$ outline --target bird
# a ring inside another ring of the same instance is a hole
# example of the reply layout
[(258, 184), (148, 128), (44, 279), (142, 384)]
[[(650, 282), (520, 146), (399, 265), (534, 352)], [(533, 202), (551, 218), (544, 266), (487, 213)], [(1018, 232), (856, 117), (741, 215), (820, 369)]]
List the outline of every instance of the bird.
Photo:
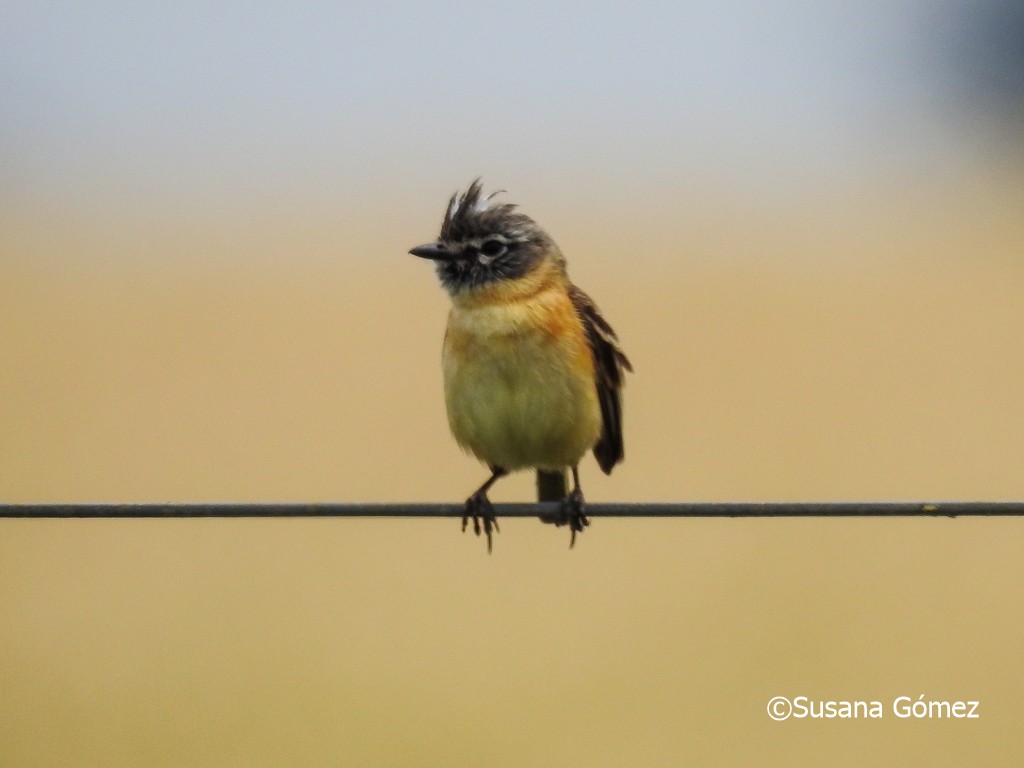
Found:
[(458, 445), (489, 467), (491, 476), (465, 500), (461, 531), (465, 532), (471, 518), (476, 535), (486, 533), (488, 553), (493, 549), (492, 533), (499, 530), (488, 492), (497, 480), (514, 471), (530, 469), (557, 474), (564, 490), (566, 470), (572, 471), (573, 487), (561, 501), (553, 523), (570, 526), (570, 549), (589, 522), (577, 466), (590, 450), (605, 475), (624, 459), (621, 392), (625, 372), (634, 370), (613, 330), (592, 299), (569, 279), (566, 259), (552, 237), (514, 204), (494, 199), (505, 190), (485, 195), (480, 177), (465, 190), (451, 195), (437, 240), (414, 247), (408, 253), (434, 262), (439, 281), (452, 300), (441, 352), (446, 410), (450, 430)]

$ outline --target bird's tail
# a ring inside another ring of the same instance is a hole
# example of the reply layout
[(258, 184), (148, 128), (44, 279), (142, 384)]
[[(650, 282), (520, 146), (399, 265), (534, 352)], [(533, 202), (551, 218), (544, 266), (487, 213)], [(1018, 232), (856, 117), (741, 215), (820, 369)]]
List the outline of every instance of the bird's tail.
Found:
[(560, 501), (568, 495), (568, 485), (565, 470), (546, 470), (538, 469), (536, 473), (537, 493), (539, 502), (552, 501)]

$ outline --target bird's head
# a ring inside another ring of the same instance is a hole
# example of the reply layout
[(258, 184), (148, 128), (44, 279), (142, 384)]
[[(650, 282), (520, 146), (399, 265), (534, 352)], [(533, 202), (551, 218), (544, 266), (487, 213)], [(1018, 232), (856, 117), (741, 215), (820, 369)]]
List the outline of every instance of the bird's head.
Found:
[(480, 179), (476, 179), (464, 193), (455, 193), (449, 201), (438, 240), (412, 248), (410, 254), (435, 261), (438, 275), (444, 287), (453, 297), (498, 283), (526, 277), (541, 265), (555, 260), (558, 269), (564, 269), (563, 259), (557, 247), (548, 235), (529, 217), (518, 211), (514, 204), (494, 202), (497, 192), (484, 196)]

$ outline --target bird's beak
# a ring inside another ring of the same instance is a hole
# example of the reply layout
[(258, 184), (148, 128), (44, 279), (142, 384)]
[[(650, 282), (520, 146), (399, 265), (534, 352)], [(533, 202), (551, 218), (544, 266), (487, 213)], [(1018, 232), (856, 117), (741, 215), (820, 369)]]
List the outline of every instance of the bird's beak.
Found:
[(434, 242), (417, 246), (411, 249), (409, 253), (416, 256), (427, 259), (444, 261), (453, 259), (456, 256), (450, 251), (441, 242)]

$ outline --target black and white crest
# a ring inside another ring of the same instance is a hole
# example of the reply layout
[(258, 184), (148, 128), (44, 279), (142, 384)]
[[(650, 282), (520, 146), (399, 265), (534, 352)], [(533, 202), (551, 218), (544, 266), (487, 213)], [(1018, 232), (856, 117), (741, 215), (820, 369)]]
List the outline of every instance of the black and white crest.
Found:
[(537, 225), (527, 216), (517, 211), (517, 206), (512, 203), (499, 203), (493, 199), (504, 191), (499, 190), (488, 195), (483, 194), (481, 178), (475, 179), (464, 193), (454, 193), (450, 199), (440, 233), (440, 240), (449, 244), (458, 244), (494, 235), (502, 235), (510, 240), (526, 240), (531, 231), (537, 229)]

